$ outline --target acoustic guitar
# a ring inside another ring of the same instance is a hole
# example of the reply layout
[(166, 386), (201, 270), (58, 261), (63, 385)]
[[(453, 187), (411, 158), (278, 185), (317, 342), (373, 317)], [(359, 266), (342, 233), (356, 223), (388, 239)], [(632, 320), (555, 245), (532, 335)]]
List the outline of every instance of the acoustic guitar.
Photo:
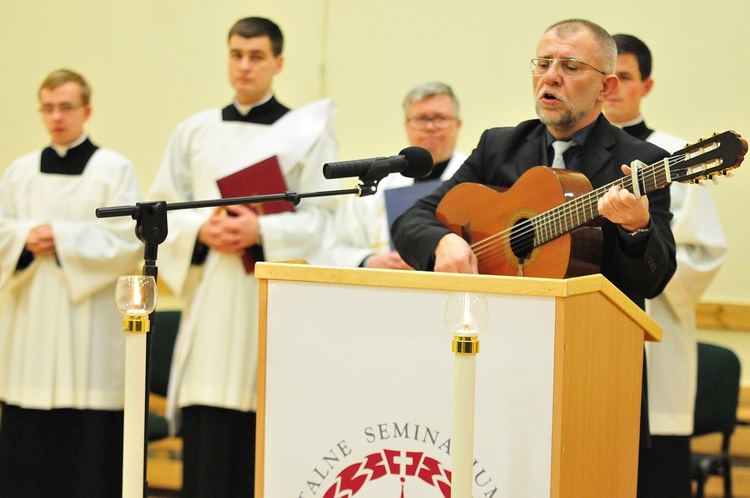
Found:
[(616, 184), (639, 196), (664, 187), (672, 182), (697, 183), (723, 175), (741, 164), (748, 147), (747, 141), (731, 130), (687, 146), (669, 157), (650, 165), (635, 161), (631, 165), (633, 173), (593, 190), (587, 178), (582, 173), (539, 166), (526, 171), (512, 187), (502, 192), (476, 183), (459, 184), (447, 193), (437, 207), (436, 216), (446, 227), (466, 240), (478, 258), (479, 273), (496, 275), (565, 278), (598, 272), (601, 249), (601, 228), (595, 226), (600, 216), (597, 205), (599, 198)]

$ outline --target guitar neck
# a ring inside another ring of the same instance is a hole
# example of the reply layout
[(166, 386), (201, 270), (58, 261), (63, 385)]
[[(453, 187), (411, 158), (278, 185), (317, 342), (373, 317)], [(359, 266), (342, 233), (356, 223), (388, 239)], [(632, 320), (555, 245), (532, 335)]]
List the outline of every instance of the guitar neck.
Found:
[(618, 186), (631, 192), (637, 192), (643, 195), (666, 186), (671, 182), (669, 161), (673, 158), (666, 158), (651, 165), (642, 165), (638, 167), (635, 175), (629, 175), (584, 194), (536, 216), (530, 220), (535, 229), (534, 246), (537, 247), (555, 238), (571, 231), (592, 221), (600, 216), (598, 209), (598, 201), (612, 186)]

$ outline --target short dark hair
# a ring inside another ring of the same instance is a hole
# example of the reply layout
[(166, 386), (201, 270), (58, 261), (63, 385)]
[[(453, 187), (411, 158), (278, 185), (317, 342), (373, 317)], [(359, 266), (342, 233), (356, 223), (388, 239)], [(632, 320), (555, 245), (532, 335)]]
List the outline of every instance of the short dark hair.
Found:
[(646, 44), (638, 38), (634, 36), (626, 34), (616, 34), (613, 37), (617, 46), (618, 54), (631, 54), (636, 57), (641, 75), (641, 79), (644, 80), (651, 76), (652, 68), (652, 56), (650, 51)]
[(41, 96), (41, 91), (44, 89), (53, 90), (62, 85), (69, 82), (79, 83), (81, 87), (81, 97), (83, 105), (89, 105), (91, 99), (92, 91), (90, 86), (84, 77), (80, 74), (71, 70), (62, 68), (54, 71), (47, 76), (38, 89), (38, 96)]
[(278, 56), (282, 53), (284, 41), (282, 32), (278, 25), (269, 19), (258, 17), (247, 17), (239, 20), (233, 25), (228, 34), (228, 41), (234, 35), (238, 35), (247, 38), (266, 36), (270, 39), (274, 56)]

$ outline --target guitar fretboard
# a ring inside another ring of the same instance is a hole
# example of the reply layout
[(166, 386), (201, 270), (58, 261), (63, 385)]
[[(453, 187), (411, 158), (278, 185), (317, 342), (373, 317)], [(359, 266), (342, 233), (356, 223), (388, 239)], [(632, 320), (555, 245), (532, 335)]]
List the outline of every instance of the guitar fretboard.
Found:
[[(569, 232), (599, 217), (598, 200), (613, 186), (618, 186), (633, 193), (633, 177), (629, 175), (611, 183), (593, 190), (546, 212), (540, 214), (528, 220), (534, 232), (534, 247), (539, 246), (559, 236)], [(636, 174), (636, 180), (638, 184), (638, 191), (643, 195), (666, 186), (670, 183), (669, 175), (670, 169), (674, 163), (682, 160), (682, 158), (671, 157), (650, 165), (644, 165), (639, 168)]]

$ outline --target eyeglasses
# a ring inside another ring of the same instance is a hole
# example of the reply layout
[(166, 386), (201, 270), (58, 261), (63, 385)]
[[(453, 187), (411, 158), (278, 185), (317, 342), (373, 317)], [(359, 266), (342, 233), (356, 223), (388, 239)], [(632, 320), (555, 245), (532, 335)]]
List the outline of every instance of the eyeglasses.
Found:
[(588, 63), (574, 58), (551, 58), (541, 57), (541, 58), (531, 58), (531, 70), (534, 75), (539, 76), (546, 74), (555, 62), (557, 65), (557, 70), (564, 75), (569, 77), (579, 75), (587, 66), (604, 75), (608, 74)]
[(45, 115), (50, 115), (54, 114), (55, 110), (58, 110), (60, 114), (66, 115), (70, 113), (79, 108), (84, 107), (84, 104), (63, 103), (57, 106), (49, 104), (44, 104), (39, 108), (39, 112)]
[(442, 116), (430, 117), (419, 116), (414, 118), (407, 118), (406, 122), (415, 129), (426, 129), (430, 123), (438, 130), (442, 130), (448, 128), (452, 122), (458, 119), (457, 117)]

